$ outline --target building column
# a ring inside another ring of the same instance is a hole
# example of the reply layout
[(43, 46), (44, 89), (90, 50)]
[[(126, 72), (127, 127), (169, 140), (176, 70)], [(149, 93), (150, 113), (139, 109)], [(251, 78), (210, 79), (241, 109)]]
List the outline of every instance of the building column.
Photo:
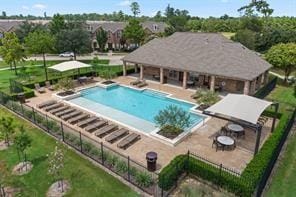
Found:
[(186, 89), (187, 87), (187, 86), (188, 72), (184, 71), (183, 74), (183, 88)]
[(143, 80), (144, 76), (144, 72), (143, 74), (144, 70), (143, 65), (140, 65), (140, 80)]
[(250, 87), (250, 92), (249, 92), (252, 96), (255, 92), (256, 88), (256, 79), (252, 81)]
[(135, 73), (138, 73), (138, 64), (135, 64), (134, 70), (135, 68)]
[(160, 83), (163, 84), (164, 82), (164, 69), (162, 68), (160, 68)]
[(198, 78), (198, 83), (200, 87), (202, 87), (204, 83), (205, 77), (204, 75), (199, 75)]
[(257, 84), (257, 88), (260, 89), (261, 88), (263, 75), (262, 74), (258, 77)]
[(249, 95), (250, 89), (250, 81), (245, 81), (244, 84), (244, 88), (243, 92), (245, 95)]
[(127, 62), (123, 61), (123, 76), (126, 76), (127, 75), (126, 68), (126, 63)]
[(211, 76), (210, 83), (210, 90), (214, 92), (215, 90), (215, 76)]
[(269, 71), (267, 70), (264, 74), (264, 84), (265, 86), (268, 82), (268, 75)]

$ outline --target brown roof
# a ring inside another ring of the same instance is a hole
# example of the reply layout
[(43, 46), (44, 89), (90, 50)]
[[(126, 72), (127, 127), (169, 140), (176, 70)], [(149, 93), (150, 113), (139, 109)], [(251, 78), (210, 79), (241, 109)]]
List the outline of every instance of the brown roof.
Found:
[(182, 33), (178, 32), (167, 38), (154, 39), (133, 52), (127, 55), (123, 59), (123, 61), (171, 69), (181, 70), (226, 77), (243, 80), (253, 80), (261, 74), (269, 69), (272, 66), (260, 57), (254, 52), (248, 49), (239, 43), (233, 42), (222, 35), (217, 33), (188, 33), (190, 32)]

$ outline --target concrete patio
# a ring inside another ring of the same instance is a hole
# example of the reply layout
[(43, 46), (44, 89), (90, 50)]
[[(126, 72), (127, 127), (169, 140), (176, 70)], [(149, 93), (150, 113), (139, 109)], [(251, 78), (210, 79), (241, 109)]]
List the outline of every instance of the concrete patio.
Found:
[[(185, 154), (189, 150), (194, 153), (209, 160), (220, 164), (221, 163), (226, 167), (233, 169), (240, 172), (245, 168), (248, 162), (252, 159), (255, 146), (256, 133), (253, 131), (246, 129), (246, 133), (245, 137), (237, 140), (237, 146), (235, 150), (223, 151), (212, 148), (213, 137), (220, 131), (221, 127), (226, 125), (228, 123), (222, 119), (212, 118), (202, 126), (194, 131), (181, 142), (175, 146), (169, 145), (154, 137), (145, 135), (141, 133), (141, 140), (138, 141), (126, 150), (124, 150), (117, 148), (117, 143), (110, 144), (103, 139), (98, 138), (92, 134), (87, 132), (82, 129), (64, 122), (68, 126), (82, 132), (88, 136), (99, 142), (103, 142), (107, 146), (125, 155), (129, 155), (133, 159), (146, 166), (146, 161), (145, 157), (147, 152), (154, 151), (158, 153), (158, 170), (165, 166), (176, 156), (180, 154)], [(191, 97), (195, 90), (184, 89), (170, 85), (156, 83), (148, 81), (148, 85), (147, 88), (166, 92), (172, 94), (172, 97), (192, 102), (196, 102)], [(36, 93), (36, 97), (32, 98), (27, 101), (27, 105), (33, 107), (47, 100), (53, 99), (52, 94), (55, 93), (48, 90), (43, 94)], [(270, 118), (262, 129), (261, 146), (270, 134), (272, 120)], [(135, 80), (135, 78), (126, 76), (128, 77), (119, 77), (113, 80), (122, 84), (129, 85), (131, 81)], [(57, 119), (57, 118), (48, 113), (48, 116)], [(83, 88), (93, 84), (82, 86), (78, 88)], [(102, 79), (95, 78), (96, 82)]]

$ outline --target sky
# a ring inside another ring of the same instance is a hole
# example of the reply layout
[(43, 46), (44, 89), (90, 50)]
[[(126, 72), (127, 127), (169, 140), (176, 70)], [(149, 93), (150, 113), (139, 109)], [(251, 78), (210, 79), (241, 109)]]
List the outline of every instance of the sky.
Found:
[[(130, 3), (134, 0), (46, 0), (0, 0), (0, 11), (6, 11), (7, 15), (17, 15), (21, 14), (26, 15), (30, 14), (31, 15), (43, 16), (43, 13), (46, 12), (47, 16), (51, 16), (56, 13), (66, 14), (71, 13), (98, 13), (102, 14), (122, 10), (124, 13), (131, 14), (130, 7)], [(188, 10), (191, 16), (207, 17), (212, 16), (218, 17), (226, 14), (232, 16), (239, 16), (237, 9), (244, 5), (248, 4), (251, 0), (138, 0), (139, 6), (140, 4), (141, 15), (154, 16), (157, 11), (163, 11), (168, 4), (175, 8)], [(275, 16), (296, 16), (296, 0), (267, 0), (271, 7), (275, 10), (273, 14)]]

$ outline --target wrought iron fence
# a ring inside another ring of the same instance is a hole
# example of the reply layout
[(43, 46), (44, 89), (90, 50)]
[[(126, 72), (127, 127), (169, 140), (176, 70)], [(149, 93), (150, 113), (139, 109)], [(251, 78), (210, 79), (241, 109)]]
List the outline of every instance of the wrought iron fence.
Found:
[(276, 77), (275, 77), (264, 86), (260, 89), (254, 94), (254, 97), (260, 98), (262, 99), (266, 97), (276, 86), (278, 78)]
[(68, 126), (61, 121), (59, 121), (50, 117), (46, 114), (35, 109), (27, 105), (12, 100), (9, 96), (2, 92), (0, 92), (0, 104), (11, 110), (34, 124), (52, 136), (68, 145), (99, 164), (100, 164), (107, 168), (111, 171), (148, 194), (157, 196), (158, 174), (154, 172), (150, 172), (146, 167), (127, 156), (124, 155), (107, 146), (103, 143), (96, 140), (79, 131)]

